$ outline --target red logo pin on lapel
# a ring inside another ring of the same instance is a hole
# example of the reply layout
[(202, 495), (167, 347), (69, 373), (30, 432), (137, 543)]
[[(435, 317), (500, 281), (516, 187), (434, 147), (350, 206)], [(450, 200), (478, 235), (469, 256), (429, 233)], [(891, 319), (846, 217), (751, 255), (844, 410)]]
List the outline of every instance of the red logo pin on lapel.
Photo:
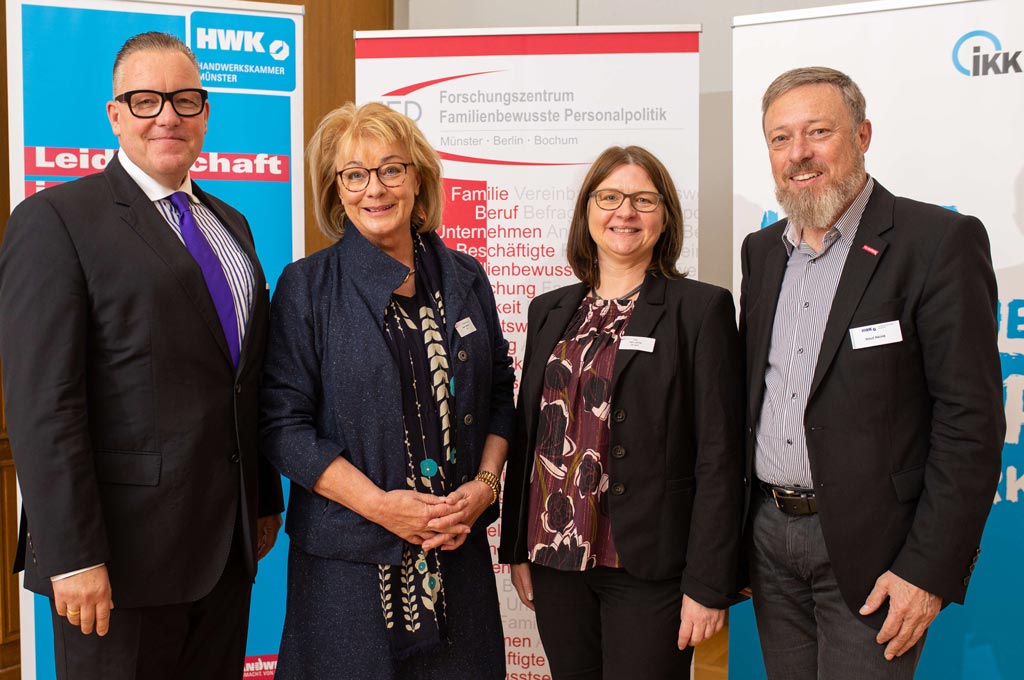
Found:
[(877, 256), (880, 252), (878, 250), (866, 244), (862, 245), (862, 249), (873, 256)]

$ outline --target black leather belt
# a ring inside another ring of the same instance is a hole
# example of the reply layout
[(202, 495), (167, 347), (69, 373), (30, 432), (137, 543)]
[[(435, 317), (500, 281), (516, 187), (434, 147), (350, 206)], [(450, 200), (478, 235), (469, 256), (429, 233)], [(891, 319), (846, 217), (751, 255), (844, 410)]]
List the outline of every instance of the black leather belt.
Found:
[(759, 480), (759, 486), (766, 495), (774, 500), (776, 507), (786, 514), (798, 516), (817, 514), (817, 504), (815, 494), (813, 490), (802, 488), (793, 488), (773, 485)]

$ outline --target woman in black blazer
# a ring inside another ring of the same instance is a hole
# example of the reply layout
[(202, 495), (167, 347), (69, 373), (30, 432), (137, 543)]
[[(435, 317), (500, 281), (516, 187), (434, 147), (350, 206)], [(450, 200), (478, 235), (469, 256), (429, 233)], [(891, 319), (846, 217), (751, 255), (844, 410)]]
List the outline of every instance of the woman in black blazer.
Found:
[(610, 147), (594, 162), (580, 190), (569, 234), (568, 259), (581, 283), (547, 293), (532, 301), (517, 415), (517, 432), (508, 456), (500, 560), (512, 564), (512, 578), (522, 602), (536, 612), (540, 635), (556, 679), (643, 677), (647, 680), (688, 677), (693, 646), (717, 633), (724, 624), (724, 608), (734, 602), (743, 500), (743, 369), (732, 298), (724, 289), (684, 278), (675, 267), (684, 240), (680, 200), (665, 166), (644, 148)]

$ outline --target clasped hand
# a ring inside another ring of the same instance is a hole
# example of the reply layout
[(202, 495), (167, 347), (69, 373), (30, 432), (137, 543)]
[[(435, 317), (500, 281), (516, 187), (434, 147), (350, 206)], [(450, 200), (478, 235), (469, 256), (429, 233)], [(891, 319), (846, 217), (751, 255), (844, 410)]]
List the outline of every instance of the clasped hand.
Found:
[(473, 524), (488, 506), (492, 497), (489, 487), (481, 482), (471, 480), (446, 496), (436, 496), (408, 490), (392, 490), (384, 493), (373, 520), (409, 543), (422, 546), (424, 550), (453, 550), (464, 544)]

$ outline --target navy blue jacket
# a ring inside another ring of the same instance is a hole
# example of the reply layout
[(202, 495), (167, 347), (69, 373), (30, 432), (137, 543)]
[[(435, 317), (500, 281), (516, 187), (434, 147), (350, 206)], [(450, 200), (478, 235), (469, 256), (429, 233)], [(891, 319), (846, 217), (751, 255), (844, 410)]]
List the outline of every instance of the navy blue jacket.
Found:
[[(303, 551), (321, 557), (380, 564), (397, 564), (401, 562), (402, 539), (380, 526), (311, 490), (335, 457), (344, 456), (383, 490), (407, 489), (399, 371), (383, 335), (384, 314), (393, 290), (400, 286), (409, 270), (367, 240), (349, 223), (342, 239), (330, 247), (286, 267), (279, 280), (271, 307), (271, 322), (261, 395), (261, 424), (265, 456), (292, 482), (285, 530)], [(495, 307), (492, 289), (480, 264), (470, 256), (446, 249), (437, 234), (426, 234), (440, 259), (450, 361), (455, 380), (456, 456), (455, 486), (476, 476), (485, 439), (491, 432), (511, 440), (514, 426), (513, 369)], [(497, 504), (481, 515), (476, 528), (485, 527), (497, 518)], [(476, 330), (461, 336), (455, 329), (457, 322), (469, 318)]]

